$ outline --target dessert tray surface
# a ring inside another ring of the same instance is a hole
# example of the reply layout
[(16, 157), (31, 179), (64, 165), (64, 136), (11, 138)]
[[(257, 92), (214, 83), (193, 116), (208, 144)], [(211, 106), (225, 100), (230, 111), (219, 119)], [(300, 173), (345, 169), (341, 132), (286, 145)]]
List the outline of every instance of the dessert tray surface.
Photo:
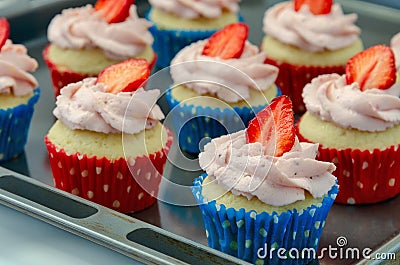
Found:
[[(11, 14), (9, 18), (11, 26), (11, 38), (26, 45), (30, 55), (37, 59), (40, 67), (35, 74), (41, 87), (41, 97), (37, 105), (31, 125), (30, 135), (23, 155), (12, 161), (1, 163), (0, 166), (10, 170), (0, 168), (0, 203), (18, 210), (117, 251), (135, 260), (149, 264), (194, 264), (200, 260), (201, 264), (240, 264), (244, 262), (208, 248), (200, 210), (195, 204), (189, 188), (193, 181), (201, 172), (196, 164), (197, 158), (183, 155), (176, 147), (172, 150), (166, 166), (160, 193), (161, 200), (148, 209), (130, 216), (120, 214), (71, 195), (59, 191), (54, 188), (46, 149), (43, 138), (55, 120), (52, 114), (54, 106), (54, 97), (49, 74), (41, 55), (43, 49), (47, 43), (46, 31), (49, 20), (62, 9), (73, 5), (78, 6), (94, 1), (49, 1), (48, 3), (35, 6), (30, 9)], [(400, 248), (400, 195), (398, 197), (379, 204), (358, 206), (334, 205), (329, 213), (319, 246), (320, 250), (324, 248), (336, 248), (335, 252), (321, 256), (317, 264), (349, 264), (364, 263), (371, 264), (386, 263), (399, 264), (398, 252)], [(400, 30), (400, 10), (383, 7), (359, 1), (338, 1), (347, 13), (353, 12), (359, 15), (357, 24), (362, 30), (361, 36), (366, 47), (380, 43), (388, 44), (391, 37)], [(244, 19), (250, 26), (250, 41), (257, 44), (262, 43), (262, 19), (265, 9), (279, 1), (242, 0), (241, 8)], [(346, 250), (351, 248), (360, 250), (371, 249), (370, 256), (377, 253), (386, 254), (387, 259), (363, 259), (361, 253), (359, 259), (346, 256)], [(143, 16), (148, 7), (147, 1), (137, 0), (138, 12)], [(167, 78), (163, 76), (167, 71), (161, 71), (160, 77), (152, 86), (165, 85)], [(33, 24), (32, 17), (38, 18)], [(159, 104), (164, 104), (162, 99)], [(184, 201), (186, 206), (181, 206)]]

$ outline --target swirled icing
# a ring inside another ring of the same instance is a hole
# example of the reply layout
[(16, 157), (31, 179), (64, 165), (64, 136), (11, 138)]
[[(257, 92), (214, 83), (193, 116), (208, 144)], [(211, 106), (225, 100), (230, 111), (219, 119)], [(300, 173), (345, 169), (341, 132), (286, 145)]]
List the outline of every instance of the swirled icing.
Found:
[(123, 92), (116, 94), (107, 92), (107, 87), (101, 83), (96, 83), (97, 78), (87, 78), (82, 81), (70, 84), (61, 89), (61, 93), (57, 98), (56, 105), (53, 114), (69, 128), (74, 129), (88, 130), (105, 133), (118, 133), (122, 132), (132, 134), (154, 127), (158, 121), (165, 117), (156, 102), (160, 94), (160, 90), (153, 90), (145, 91), (142, 87), (134, 92)]

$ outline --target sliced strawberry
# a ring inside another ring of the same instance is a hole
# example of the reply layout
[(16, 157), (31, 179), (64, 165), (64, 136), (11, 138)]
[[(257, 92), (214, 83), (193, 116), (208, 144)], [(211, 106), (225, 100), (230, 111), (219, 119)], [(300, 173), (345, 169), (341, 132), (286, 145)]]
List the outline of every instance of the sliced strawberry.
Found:
[(293, 147), (295, 140), (294, 114), (292, 108), (292, 101), (286, 96), (281, 96), (276, 98), (266, 107), (257, 114), (250, 122), (246, 131), (248, 144), (249, 143), (259, 142), (266, 147), (265, 154), (277, 156), (282, 156), (282, 154), (288, 151)]
[(396, 73), (394, 53), (388, 46), (382, 45), (375, 45), (361, 52), (350, 58), (346, 65), (346, 81), (348, 85), (356, 81), (360, 86), (361, 91), (372, 88), (387, 89), (391, 87), (396, 81)]
[(208, 40), (205, 45), (203, 49), (202, 54), (207, 56), (214, 57), (219, 57), (222, 59), (239, 58), (244, 50), (245, 43), (248, 37), (249, 28), (247, 24), (239, 22), (227, 25), (222, 29), (213, 34)]
[(329, 14), (331, 12), (331, 8), (333, 3), (333, 0), (294, 0), (294, 7), (295, 11), (299, 11), (302, 6), (304, 5), (308, 5), (311, 12), (315, 15)]
[(134, 4), (134, 0), (98, 0), (95, 5), (95, 10), (101, 12), (102, 12), (104, 18), (106, 19), (108, 23), (116, 23), (125, 21), (125, 20), (129, 15), (129, 10), (131, 5)]
[(116, 94), (120, 92), (130, 92), (134, 91), (143, 85), (148, 78), (150, 74), (150, 68), (148, 62), (144, 59), (130, 59), (117, 64), (112, 65), (102, 70), (99, 74), (97, 79), (97, 83), (103, 83), (108, 87), (107, 92), (114, 93)]
[(0, 18), (0, 49), (2, 48), (6, 41), (9, 37), (9, 32), (10, 32), (9, 28), (9, 24), (6, 18)]

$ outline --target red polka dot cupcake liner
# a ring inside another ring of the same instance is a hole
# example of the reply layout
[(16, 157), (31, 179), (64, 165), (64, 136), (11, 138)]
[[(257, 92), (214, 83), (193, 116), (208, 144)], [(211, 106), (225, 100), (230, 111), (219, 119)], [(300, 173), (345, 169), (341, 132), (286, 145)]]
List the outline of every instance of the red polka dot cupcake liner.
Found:
[(306, 84), (310, 83), (312, 79), (320, 75), (332, 73), (345, 74), (345, 65), (335, 66), (318, 66), (296, 65), (291, 64), (274, 60), (270, 58), (265, 59), (265, 63), (277, 66), (279, 70), (278, 76), (276, 82), (277, 86), (282, 90), (282, 94), (289, 96), (291, 98), (293, 105), (293, 109), (295, 113), (304, 113), (306, 109), (304, 104), (302, 95), (303, 89)]
[(165, 147), (156, 152), (126, 160), (122, 158), (112, 161), (104, 157), (88, 156), (81, 153), (69, 154), (63, 149), (57, 148), (46, 136), (45, 139), (54, 180), (55, 187), (88, 200), (123, 213), (131, 213), (143, 210), (149, 207), (155, 203), (158, 192), (163, 170), (172, 141), (172, 134), (168, 131), (168, 138)]
[[(83, 73), (74, 72), (64, 67), (60, 67), (52, 61), (50, 60), (49, 55), (49, 49), (51, 44), (48, 44), (43, 51), (43, 57), (46, 64), (49, 70), (51, 79), (53, 85), (55, 96), (56, 98), (60, 94), (60, 90), (65, 86), (71, 83), (75, 83), (80, 81), (88, 77), (98, 76), (97, 75), (81, 74)], [(157, 59), (156, 53), (150, 63), (150, 68), (153, 68)]]
[[(390, 147), (383, 150), (377, 149), (371, 150), (345, 149), (339, 150), (332, 148), (327, 148), (320, 145), (317, 159), (324, 161), (331, 162), (336, 165), (336, 170), (332, 173), (337, 177), (340, 187), (340, 191), (335, 201), (336, 203), (349, 204), (367, 204), (381, 202), (396, 196), (400, 193), (400, 145)], [(311, 142), (305, 138), (299, 135), (299, 140)]]

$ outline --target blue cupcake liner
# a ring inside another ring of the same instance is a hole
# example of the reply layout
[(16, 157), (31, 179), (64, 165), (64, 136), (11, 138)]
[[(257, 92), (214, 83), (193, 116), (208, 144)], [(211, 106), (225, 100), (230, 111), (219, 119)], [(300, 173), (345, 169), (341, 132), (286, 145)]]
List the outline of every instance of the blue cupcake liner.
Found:
[[(169, 88), (165, 94), (167, 102), (170, 108), (169, 115), (172, 115), (173, 123), (175, 130), (179, 140), (179, 145), (181, 149), (187, 152), (195, 154), (199, 153), (201, 151), (199, 145), (203, 139), (214, 138), (241, 130), (247, 127), (250, 120), (260, 111), (266, 106), (266, 104), (257, 106), (238, 108), (240, 107), (228, 108), (223, 109), (182, 104), (172, 96), (172, 90)], [(281, 95), (280, 89), (278, 88), (277, 96)]]
[[(192, 43), (201, 40), (205, 39), (209, 37), (219, 29), (207, 30), (173, 30), (159, 29), (155, 23), (151, 20), (150, 15), (152, 9), (151, 7), (147, 13), (146, 12), (145, 18), (154, 24), (149, 29), (154, 38), (154, 41), (152, 47), (157, 55), (157, 59), (156, 64), (158, 68), (163, 68), (169, 66), (171, 61), (180, 50)], [(242, 15), (238, 15), (238, 21), (243, 21)]]
[(37, 88), (33, 90), (33, 95), (26, 104), (22, 104), (13, 108), (5, 109), (0, 109), (0, 161), (4, 161), (9, 160), (16, 157), (24, 152), (24, 148), (27, 141), (30, 124), (33, 115), (34, 109), (34, 105), (37, 103), (40, 96), (40, 90), (41, 89)]
[[(335, 199), (338, 192), (338, 185), (333, 186), (332, 188), (319, 204), (310, 206), (306, 209), (296, 209), (287, 211), (279, 214), (275, 212), (271, 213), (258, 213), (254, 211), (246, 212), (243, 208), (238, 210), (217, 204), (215, 200), (208, 202), (202, 195), (202, 184), (207, 175), (204, 174), (194, 180), (194, 186), (191, 187), (193, 194), (201, 210), (204, 221), (208, 243), (210, 247), (244, 260), (257, 264), (306, 264), (313, 259), (313, 252), (317, 258), (318, 243), (329, 211)], [(283, 259), (278, 256), (277, 252), (279, 248), (284, 248), (287, 259)], [(292, 259), (289, 254), (290, 252), (292, 257), (297, 255), (296, 251), (301, 254), (304, 249), (304, 258)], [(256, 256), (258, 251), (261, 257)]]

